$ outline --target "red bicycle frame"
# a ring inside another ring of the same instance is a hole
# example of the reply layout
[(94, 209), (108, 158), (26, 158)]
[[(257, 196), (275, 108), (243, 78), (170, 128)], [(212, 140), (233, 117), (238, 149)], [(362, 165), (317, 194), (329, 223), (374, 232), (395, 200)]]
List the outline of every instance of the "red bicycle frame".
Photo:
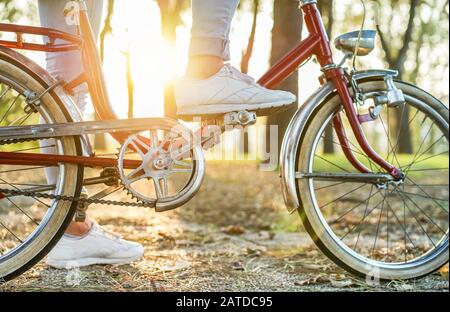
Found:
[[(301, 42), (260, 78), (259, 83), (268, 88), (274, 88), (296, 70), (306, 60), (311, 56), (315, 56), (322, 68), (326, 80), (332, 82), (341, 99), (344, 110), (358, 143), (369, 158), (397, 179), (402, 177), (402, 172), (377, 154), (369, 144), (364, 134), (348, 87), (349, 83), (343, 69), (338, 67), (334, 63), (329, 40), (324, 27), (320, 13), (317, 8), (316, 1), (303, 1), (302, 9), (306, 26), (309, 32), (309, 36)], [(10, 48), (49, 52), (65, 51), (77, 49), (81, 52), (85, 71), (76, 79), (66, 84), (66, 89), (69, 91), (79, 84), (87, 82), (98, 120), (110, 120), (117, 119), (110, 104), (105, 84), (96, 44), (89, 21), (86, 8), (82, 5), (79, 15), (78, 37), (52, 29), (0, 24), (0, 31), (16, 33), (16, 41), (9, 41), (1, 40), (0, 44)], [(100, 166), (113, 163), (113, 159), (94, 160), (96, 157), (69, 157), (62, 155), (56, 155), (28, 154), (27, 158), (21, 160), (21, 164), (28, 164), (33, 165), (37, 160), (48, 164), (56, 164), (62, 162), (77, 163), (89, 166)], [(345, 155), (351, 164), (361, 173), (371, 173), (354, 155), (350, 147), (341, 118), (338, 114), (334, 119), (333, 123)], [(43, 45), (26, 43), (23, 39), (23, 34), (41, 35), (49, 38), (48, 44)], [(0, 152), (0, 163), (11, 162), (11, 155)], [(113, 136), (117, 141), (121, 142), (129, 135), (125, 133), (114, 133)], [(65, 43), (56, 44), (57, 39), (63, 40)], [(18, 158), (23, 157), (21, 153)]]

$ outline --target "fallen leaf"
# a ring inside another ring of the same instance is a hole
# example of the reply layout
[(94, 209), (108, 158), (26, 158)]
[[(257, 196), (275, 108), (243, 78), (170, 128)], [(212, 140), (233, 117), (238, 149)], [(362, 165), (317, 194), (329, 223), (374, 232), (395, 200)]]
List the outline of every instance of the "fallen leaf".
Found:
[(332, 274), (329, 278), (329, 280), (333, 287), (342, 288), (348, 287), (354, 284), (354, 281), (346, 276), (345, 274)]
[(245, 229), (243, 227), (239, 226), (229, 226), (227, 227), (222, 229), (223, 232), (232, 235), (240, 235), (245, 233)]
[(414, 286), (409, 284), (403, 283), (405, 284), (398, 284), (394, 285), (395, 289), (399, 291), (410, 291), (414, 290)]
[(240, 271), (244, 271), (245, 269), (241, 262), (233, 262), (232, 265), (232, 269), (235, 270)]
[(348, 287), (353, 285), (354, 283), (352, 279), (338, 280), (329, 279), (333, 287), (342, 288)]
[(191, 263), (187, 261), (177, 261), (174, 265), (170, 266), (164, 266), (160, 268), (161, 271), (166, 272), (182, 270), (186, 269), (190, 267), (191, 267)]
[(310, 263), (302, 263), (300, 264), (303, 268), (311, 270), (321, 270), (323, 267), (323, 265), (316, 264)]
[(443, 278), (448, 280), (449, 278), (449, 264), (446, 265), (439, 270), (440, 273)]
[(329, 282), (327, 281), (329, 280), (322, 275), (321, 275), (310, 278), (299, 281), (293, 283), (297, 286), (302, 286), (318, 284)]

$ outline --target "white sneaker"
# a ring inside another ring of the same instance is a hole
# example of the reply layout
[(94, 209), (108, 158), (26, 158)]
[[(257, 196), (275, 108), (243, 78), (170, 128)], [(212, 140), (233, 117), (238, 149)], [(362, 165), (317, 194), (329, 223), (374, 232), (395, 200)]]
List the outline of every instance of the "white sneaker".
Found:
[(296, 96), (291, 93), (283, 91), (270, 90), (263, 87), (256, 83), (254, 79), (229, 65), (225, 65), (216, 75), (204, 80), (197, 80), (185, 78), (178, 79), (175, 83), (175, 94), (178, 110), (178, 116), (187, 115), (191, 116), (200, 115), (215, 115), (244, 110), (253, 111), (260, 115), (267, 115), (286, 107), (296, 102)]
[(80, 267), (98, 264), (127, 264), (137, 260), (142, 257), (144, 253), (144, 249), (141, 244), (124, 240), (115, 234), (108, 231), (98, 225), (97, 223), (93, 222), (91, 230), (84, 236), (79, 238), (67, 235), (64, 235), (49, 254), (46, 262), (49, 266), (62, 269), (64, 268), (68, 269), (74, 267)]

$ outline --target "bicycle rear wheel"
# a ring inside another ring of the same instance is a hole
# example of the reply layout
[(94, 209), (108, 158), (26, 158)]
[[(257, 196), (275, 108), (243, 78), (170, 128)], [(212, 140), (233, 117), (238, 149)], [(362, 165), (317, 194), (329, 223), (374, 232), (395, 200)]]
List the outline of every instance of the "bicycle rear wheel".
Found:
[[(345, 157), (332, 123), (333, 117), (340, 114), (346, 123), (339, 97), (334, 97), (316, 109), (299, 144), (297, 163), (297, 189), (301, 204), (299, 212), (306, 228), (322, 251), (343, 268), (362, 277), (385, 280), (418, 278), (431, 273), (448, 262), (449, 190), (448, 174), (449, 146), (448, 108), (426, 92), (406, 83), (396, 82), (397, 87), (405, 93), (406, 103), (398, 107), (385, 106), (377, 120), (362, 125), (372, 147), (383, 157), (403, 170), (407, 176), (403, 182), (372, 183), (365, 181), (350, 181), (340, 177), (357, 173)], [(360, 150), (347, 122), (345, 126), (353, 152), (361, 162), (376, 173), (386, 173)], [(359, 85), (365, 93), (385, 91), (384, 81), (368, 81)], [(336, 178), (322, 178), (325, 174)], [(369, 99), (365, 105), (373, 105)]]
[[(83, 170), (82, 166), (63, 164), (55, 166), (20, 164), (20, 155), (15, 162), (0, 162), (0, 189), (4, 190), (0, 195), (0, 282), (9, 280), (21, 274), (45, 256), (59, 239), (72, 218), (76, 208), (76, 202), (40, 198), (33, 196), (27, 196), (8, 193), (7, 190), (18, 191), (37, 191), (48, 194), (78, 197), (82, 188)], [(33, 92), (40, 95), (48, 87), (37, 75), (27, 68), (17, 64), (13, 64), (7, 59), (0, 58), (0, 131), (5, 127), (30, 125), (42, 123), (63, 123), (72, 121), (63, 105), (55, 95), (51, 92), (43, 96), (38, 106), (31, 107), (26, 104), (26, 97)], [(38, 155), (46, 152), (64, 155), (83, 155), (79, 137), (65, 137), (67, 138), (36, 141), (19, 141), (0, 143), (0, 152), (31, 153)], [(47, 176), (52, 170), (54, 181), (48, 181)]]

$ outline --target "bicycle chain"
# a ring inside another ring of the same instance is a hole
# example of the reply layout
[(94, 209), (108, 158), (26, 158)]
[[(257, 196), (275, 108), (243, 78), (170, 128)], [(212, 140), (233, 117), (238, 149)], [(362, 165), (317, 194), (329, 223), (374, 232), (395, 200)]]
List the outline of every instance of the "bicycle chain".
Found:
[[(0, 188), (0, 200), (2, 194), (13, 196), (22, 196), (47, 199), (67, 201), (75, 201), (79, 203), (90, 204), (111, 205), (115, 206), (128, 207), (135, 207), (154, 208), (154, 205), (147, 204), (140, 202), (136, 202), (132, 203), (120, 201), (97, 199), (78, 197), (61, 195), (57, 195), (37, 192), (24, 191), (20, 190), (4, 189)], [(37, 139), (14, 139), (12, 140), (0, 140), (0, 145), (6, 145), (32, 141), (34, 141)]]
[(11, 196), (23, 196), (35, 198), (51, 199), (56, 200), (77, 202), (81, 203), (94, 204), (109, 205), (127, 207), (135, 207), (154, 208), (153, 205), (146, 204), (139, 202), (131, 203), (119, 201), (98, 199), (93, 199), (81, 197), (76, 197), (70, 196), (49, 194), (45, 193), (24, 191), (18, 190), (4, 189), (0, 188), (0, 194), (5, 194)]

